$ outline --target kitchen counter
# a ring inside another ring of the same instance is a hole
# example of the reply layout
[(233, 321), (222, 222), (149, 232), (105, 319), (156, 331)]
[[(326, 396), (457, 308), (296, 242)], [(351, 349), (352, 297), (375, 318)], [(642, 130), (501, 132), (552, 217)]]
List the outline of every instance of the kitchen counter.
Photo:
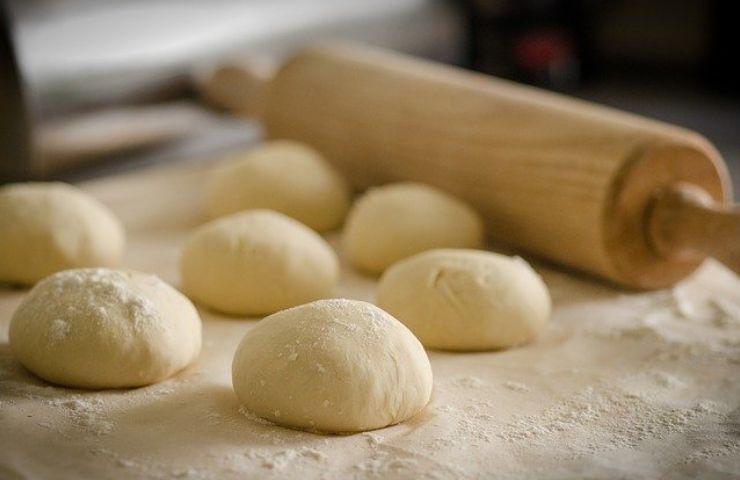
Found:
[[(147, 387), (128, 390), (88, 391), (54, 387), (32, 376), (13, 359), (7, 341), (7, 325), (26, 291), (0, 288), (0, 478), (114, 479), (139, 478), (431, 478), (736, 478), (740, 471), (740, 279), (714, 261), (707, 261), (697, 273), (668, 291), (629, 292), (535, 263), (551, 291), (555, 311), (543, 334), (531, 345), (498, 352), (478, 353), (429, 352), (435, 379), (433, 400), (421, 414), (406, 423), (372, 432), (342, 436), (320, 435), (287, 429), (256, 418), (241, 408), (230, 386), (231, 358), (243, 334), (255, 325), (257, 319), (224, 317), (202, 308), (204, 346), (198, 362), (169, 380)], [(125, 224), (129, 241), (123, 267), (152, 272), (178, 287), (177, 261), (185, 236), (205, 219), (201, 203), (208, 161), (148, 169), (82, 183), (81, 187), (111, 208)], [(337, 296), (373, 301), (376, 282), (345, 267)], [(338, 248), (336, 233), (327, 238)]]

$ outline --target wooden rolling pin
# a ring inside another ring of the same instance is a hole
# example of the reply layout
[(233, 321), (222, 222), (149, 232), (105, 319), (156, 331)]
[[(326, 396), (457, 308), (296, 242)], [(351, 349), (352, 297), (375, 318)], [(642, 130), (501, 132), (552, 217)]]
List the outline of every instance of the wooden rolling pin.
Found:
[(656, 288), (671, 285), (692, 272), (706, 255), (714, 256), (738, 271), (740, 264), (740, 213), (726, 202), (731, 198), (727, 170), (715, 148), (700, 135), (677, 127), (491, 77), (364, 47), (323, 45), (303, 51), (284, 64), (273, 76), (234, 65), (217, 70), (203, 85), (207, 97), (223, 106), (260, 117), (270, 138), (292, 138), (315, 146), (359, 188), (399, 180), (415, 180), (435, 185), (471, 203), (484, 215), (490, 236), (495, 241), (634, 288)]

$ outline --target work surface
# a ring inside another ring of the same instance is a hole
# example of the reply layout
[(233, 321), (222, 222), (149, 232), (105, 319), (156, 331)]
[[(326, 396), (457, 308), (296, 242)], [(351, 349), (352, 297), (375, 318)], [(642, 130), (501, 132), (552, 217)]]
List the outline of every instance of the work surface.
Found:
[[(491, 353), (452, 353), (429, 351), (436, 385), (430, 406), (407, 423), (368, 433), (344, 436), (317, 435), (274, 426), (241, 409), (231, 389), (231, 358), (243, 334), (256, 324), (253, 319), (223, 317), (200, 308), (205, 342), (198, 362), (172, 379), (145, 388), (97, 392), (53, 387), (28, 374), (12, 357), (7, 342), (7, 323), (26, 291), (0, 289), (0, 478), (217, 478), (658, 478), (736, 478), (740, 473), (740, 279), (714, 262), (707, 262), (696, 274), (671, 290), (643, 293), (619, 291), (599, 283), (536, 265), (551, 291), (555, 307), (551, 321), (539, 339), (526, 347)], [(188, 166), (149, 171), (87, 183), (82, 187), (113, 209), (128, 228), (128, 248), (123, 267), (153, 272), (178, 287), (177, 260), (186, 234), (204, 221), (201, 198), (205, 167)], [(376, 282), (344, 268), (337, 296), (373, 301)]]

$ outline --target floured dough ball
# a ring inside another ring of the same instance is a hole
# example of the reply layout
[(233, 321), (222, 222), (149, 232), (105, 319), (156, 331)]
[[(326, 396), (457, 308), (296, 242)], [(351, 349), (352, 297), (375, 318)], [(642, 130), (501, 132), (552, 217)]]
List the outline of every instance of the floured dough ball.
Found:
[(43, 280), (32, 289), (13, 315), (9, 331), (10, 346), (16, 358), (29, 370), (45, 380), (61, 385), (93, 389), (135, 387), (151, 384), (169, 377), (189, 364), (198, 356), (201, 345), (201, 322), (196, 310), (187, 298), (154, 275), (136, 272), (105, 269), (76, 269), (57, 273)]
[(0, 188), (0, 282), (30, 285), (55, 272), (67, 269), (82, 267), (112, 266), (117, 264), (124, 250), (125, 238), (124, 231), (119, 221), (104, 205), (76, 188), (62, 183), (25, 183), (8, 185)]
[(377, 296), (378, 304), (409, 327), (426, 347), (451, 350), (487, 350), (504, 348), (522, 344), (532, 339), (542, 329), (550, 314), (551, 304), (549, 293), (543, 281), (527, 262), (518, 257), (511, 257), (483, 251), (455, 249), (440, 249), (421, 253), (396, 264), (384, 273), (380, 280)]
[(339, 263), (335, 253), (322, 237), (312, 230), (287, 216), (268, 210), (254, 210), (235, 214), (211, 222), (197, 229), (187, 241), (181, 258), (180, 265), (184, 291), (199, 302), (216, 310), (235, 315), (262, 315), (328, 296), (338, 281)]
[(415, 415), (429, 402), (432, 388), (432, 370), (427, 356), (421, 344), (405, 326), (384, 311), (366, 302), (342, 299), (317, 301), (279, 312), (262, 320), (245, 335), (236, 352), (232, 366), (233, 388), (246, 408), (261, 417), (282, 425), (300, 429), (339, 433), (372, 430), (401, 422)]
[(470, 206), (440, 190), (423, 184), (404, 182), (371, 189), (355, 203), (348, 216), (343, 235), (343, 243), (349, 261), (359, 269), (378, 275), (395, 262), (425, 250), (436, 248), (480, 248), (484, 237), (482, 220)]
[(285, 140), (276, 140), (235, 156), (216, 169), (212, 174), (207, 185), (207, 200), (209, 212), (213, 218), (244, 210), (259, 209), (270, 209), (283, 213), (320, 232), (334, 229), (342, 223), (350, 204), (350, 190), (345, 181), (317, 151), (302, 143)]

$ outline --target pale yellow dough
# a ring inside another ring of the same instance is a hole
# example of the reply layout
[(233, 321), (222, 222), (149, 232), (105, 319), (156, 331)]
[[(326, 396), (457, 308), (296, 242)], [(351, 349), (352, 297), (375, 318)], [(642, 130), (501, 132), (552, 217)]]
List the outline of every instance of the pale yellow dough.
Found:
[(283, 213), (320, 232), (337, 228), (343, 221), (350, 204), (350, 190), (343, 178), (326, 161), (319, 152), (307, 145), (295, 141), (274, 140), (248, 151), (234, 155), (213, 171), (208, 180), (206, 193), (208, 209), (211, 217), (218, 217), (244, 210), (259, 209), (270, 209)]
[(0, 188), (0, 282), (27, 285), (32, 285), (49, 274), (66, 269), (82, 267), (108, 267), (116, 265), (122, 256), (125, 244), (125, 235), (121, 223), (103, 204), (73, 186), (61, 183), (22, 183), (8, 185)]
[(354, 204), (348, 216), (343, 234), (343, 246), (348, 259), (355, 267), (370, 273), (379, 274), (394, 263), (417, 253), (434, 248), (480, 248), (484, 241), (483, 223), (479, 215), (468, 205), (456, 198), (436, 188), (418, 183), (404, 182), (371, 189)]
[(548, 289), (538, 274), (523, 259), (482, 251), (458, 249), (440, 249), (421, 253), (396, 264), (384, 273), (380, 280), (377, 295), (378, 305), (406, 324), (426, 347), (451, 350), (491, 350), (520, 345), (533, 339), (543, 328), (550, 314), (551, 302)]
[(429, 402), (432, 389), (432, 372), (429, 360), (421, 344), (405, 326), (384, 311), (366, 302), (342, 299), (331, 299), (318, 301), (279, 312), (264, 319), (246, 334), (236, 352), (232, 367), (233, 388), (247, 409), (272, 422), (295, 428), (339, 433), (372, 430), (401, 422), (417, 414)]
[(43, 379), (65, 386), (99, 389), (143, 386), (165, 379), (191, 363), (199, 355), (201, 344), (201, 322), (197, 312), (188, 299), (154, 275), (100, 268), (69, 270), (57, 273), (38, 283), (30, 292), (15, 312), (10, 323), (9, 340), (15, 358), (28, 369)]
[(197, 301), (218, 311), (238, 315), (263, 315), (330, 295), (338, 280), (339, 264), (336, 254), (322, 237), (306, 226), (280, 213), (268, 210), (253, 210), (231, 215), (208, 223), (192, 233), (185, 246), (180, 261), (180, 268), (184, 291)]

